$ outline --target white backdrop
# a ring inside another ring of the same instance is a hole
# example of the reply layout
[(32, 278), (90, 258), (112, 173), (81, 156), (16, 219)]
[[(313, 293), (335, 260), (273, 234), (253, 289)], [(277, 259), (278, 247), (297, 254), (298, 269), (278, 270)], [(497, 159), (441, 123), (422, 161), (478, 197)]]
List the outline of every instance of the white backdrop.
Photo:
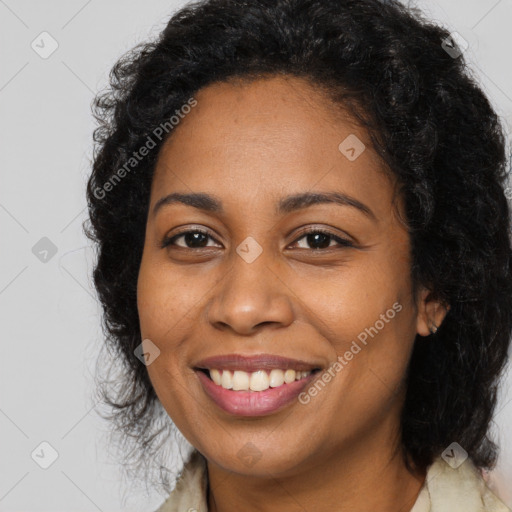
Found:
[[(92, 394), (92, 374), (101, 339), (100, 312), (90, 283), (91, 253), (80, 226), (86, 217), (84, 189), (89, 169), (94, 125), (89, 106), (96, 91), (105, 85), (110, 68), (124, 51), (160, 31), (173, 12), (185, 1), (83, 0), (0, 0), (0, 155), (1, 186), (0, 191), (0, 313), (3, 332), (0, 365), (0, 511), (153, 511), (164, 498), (132, 491), (130, 484), (121, 480), (116, 462), (108, 456), (101, 433), (107, 428), (95, 412)], [(433, 18), (461, 34), (470, 43), (466, 53), (480, 82), (512, 132), (512, 67), (509, 53), (512, 46), (512, 0), (418, 0), (417, 5)], [(498, 469), (492, 474), (493, 484), (512, 508), (512, 372), (508, 372), (495, 420), (502, 451)]]

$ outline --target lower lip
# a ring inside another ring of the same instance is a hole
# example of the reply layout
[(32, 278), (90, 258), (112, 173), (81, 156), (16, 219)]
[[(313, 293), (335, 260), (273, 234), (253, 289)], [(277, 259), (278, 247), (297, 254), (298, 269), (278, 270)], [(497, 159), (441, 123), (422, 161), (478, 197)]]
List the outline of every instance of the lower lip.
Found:
[(197, 371), (198, 376), (205, 392), (220, 408), (229, 413), (241, 416), (260, 416), (273, 413), (283, 408), (295, 400), (308, 383), (315, 377), (318, 372), (312, 373), (306, 377), (297, 381), (274, 388), (270, 388), (264, 391), (235, 391), (226, 389), (214, 383), (206, 374), (201, 371)]

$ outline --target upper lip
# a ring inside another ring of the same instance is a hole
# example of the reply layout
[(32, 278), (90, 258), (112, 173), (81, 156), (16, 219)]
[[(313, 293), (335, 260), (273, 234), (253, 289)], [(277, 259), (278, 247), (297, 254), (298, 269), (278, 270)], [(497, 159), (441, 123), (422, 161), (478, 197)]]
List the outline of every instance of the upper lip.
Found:
[(212, 356), (202, 360), (195, 364), (196, 369), (240, 370), (249, 372), (253, 372), (258, 370), (287, 369), (292, 369), (298, 371), (309, 371), (320, 368), (320, 364), (311, 363), (304, 361), (275, 355), (269, 354), (261, 354), (248, 356), (244, 356), (239, 354), (227, 354), (225, 355)]

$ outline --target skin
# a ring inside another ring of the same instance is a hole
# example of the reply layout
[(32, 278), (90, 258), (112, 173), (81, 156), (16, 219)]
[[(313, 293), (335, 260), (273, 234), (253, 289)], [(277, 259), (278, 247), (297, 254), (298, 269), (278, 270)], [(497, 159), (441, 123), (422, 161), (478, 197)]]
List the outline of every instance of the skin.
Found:
[[(409, 236), (392, 203), (395, 183), (371, 147), (368, 134), (308, 81), (294, 77), (273, 77), (245, 83), (225, 82), (207, 86), (194, 95), (198, 103), (176, 128), (160, 151), (152, 186), (145, 242), (138, 283), (138, 304), (142, 337), (151, 340), (162, 352), (147, 369), (158, 397), (180, 431), (207, 459), (209, 483), (209, 511), (297, 511), (325, 509), (355, 511), (408, 511), (414, 503), (426, 476), (424, 472), (408, 473), (399, 448), (399, 420), (404, 398), (404, 378), (416, 334), (427, 337), (432, 321), (439, 327), (447, 310), (429, 298), (429, 290), (421, 286), (415, 296), (412, 292)], [(234, 353), (249, 355), (268, 353), (304, 360), (327, 368), (348, 350), (353, 340), (397, 302), (403, 307), (322, 390), (305, 405), (295, 402), (278, 412), (260, 417), (237, 417), (222, 411), (205, 393), (193, 368), (198, 361), (209, 356)], [(333, 203), (317, 204), (287, 213), (275, 214), (276, 202), (290, 194), (312, 192), (339, 192), (355, 198), (373, 211), (373, 217), (351, 206)], [(175, 202), (152, 212), (158, 200), (173, 192), (201, 192), (214, 195), (223, 202), (223, 213), (213, 213)], [(355, 134), (367, 148), (352, 162), (337, 147), (349, 134)], [(263, 249), (258, 258), (248, 264), (235, 250), (250, 235)], [(324, 229), (353, 243), (353, 247), (341, 245), (333, 238), (308, 239), (302, 231), (308, 227)], [(163, 249), (161, 240), (198, 227), (210, 233), (196, 242), (180, 237)], [(261, 457), (251, 466), (237, 453), (251, 442)]]

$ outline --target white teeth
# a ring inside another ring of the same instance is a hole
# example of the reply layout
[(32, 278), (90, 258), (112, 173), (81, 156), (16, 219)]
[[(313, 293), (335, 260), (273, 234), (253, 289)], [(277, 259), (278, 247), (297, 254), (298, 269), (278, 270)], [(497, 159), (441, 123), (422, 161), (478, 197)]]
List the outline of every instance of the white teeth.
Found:
[(270, 373), (270, 377), (269, 382), (270, 387), (276, 387), (280, 386), (284, 384), (284, 374), (283, 370), (277, 369), (272, 369)]
[(233, 387), (233, 375), (231, 371), (225, 370), (226, 371), (222, 371), (221, 382), (221, 386), (226, 389), (232, 389)]
[(232, 384), (233, 382), (233, 390), (240, 390), (245, 391), (249, 390), (249, 375), (247, 372), (241, 371), (234, 371), (233, 379)]
[(221, 385), (222, 379), (220, 371), (215, 369), (211, 369), (213, 370), (210, 370), (210, 376), (215, 383), (215, 384), (220, 385)]
[(265, 390), (269, 388), (269, 376), (264, 370), (260, 370), (252, 373), (250, 379), (250, 389), (253, 391), (261, 391)]
[(284, 379), (285, 383), (290, 383), (294, 381), (296, 376), (296, 374), (295, 370), (289, 369), (285, 371), (284, 375)]
[(221, 386), (226, 389), (232, 389), (236, 391), (262, 391), (273, 388), (305, 378), (312, 372), (310, 371), (297, 371), (290, 369), (285, 371), (280, 369), (272, 369), (269, 374), (264, 370), (259, 370), (251, 373), (243, 371), (237, 370), (233, 372), (228, 370), (211, 369), (209, 372), (210, 376), (214, 383)]

